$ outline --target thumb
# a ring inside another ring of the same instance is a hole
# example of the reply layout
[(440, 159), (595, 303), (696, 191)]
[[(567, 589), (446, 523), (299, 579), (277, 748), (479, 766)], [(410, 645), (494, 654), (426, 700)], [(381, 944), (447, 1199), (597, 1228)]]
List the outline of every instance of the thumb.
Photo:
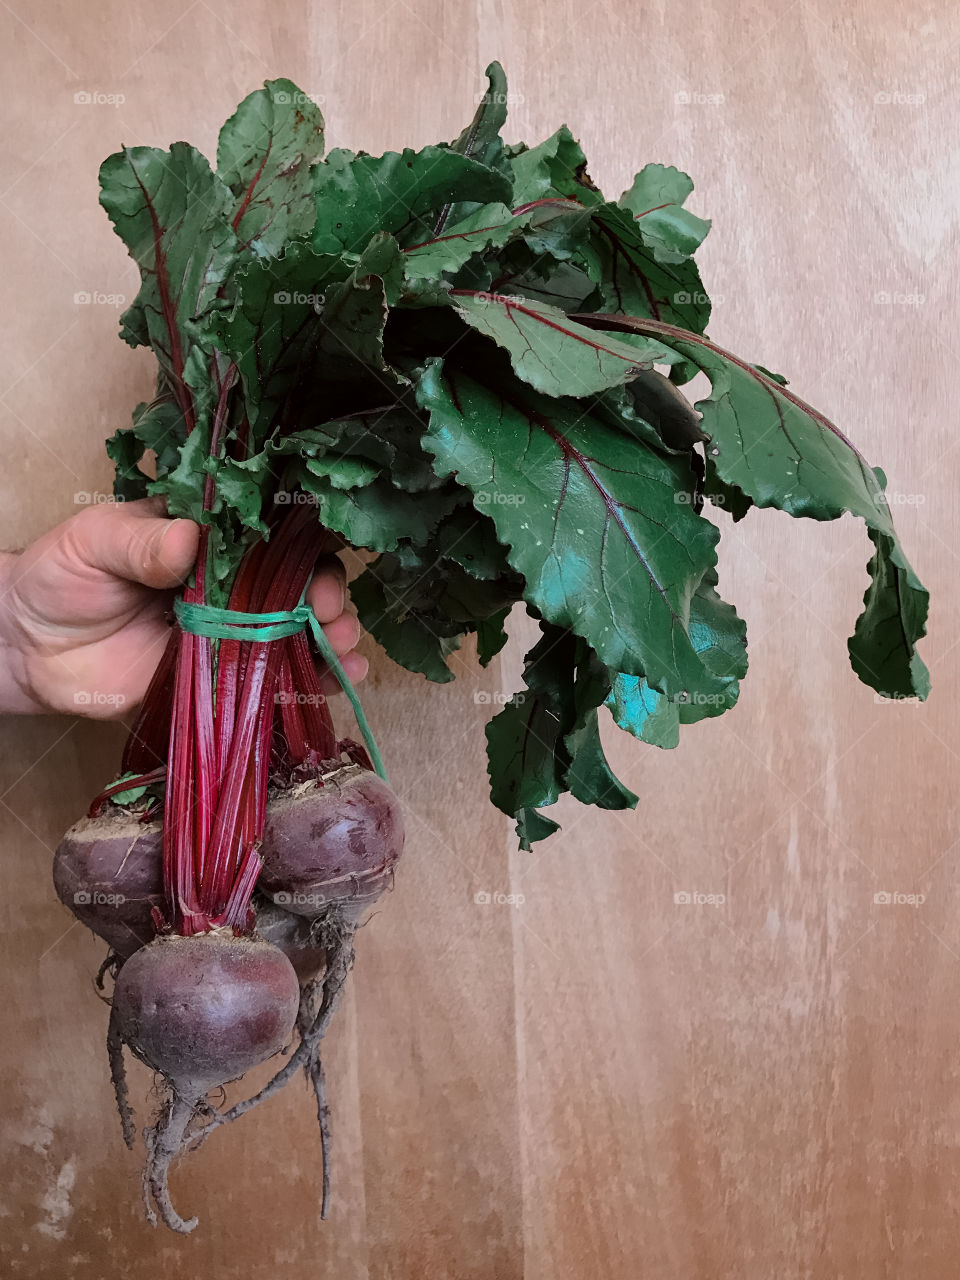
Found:
[(126, 507), (102, 506), (91, 508), (74, 518), (70, 548), (74, 557), (84, 566), (156, 589), (172, 588), (185, 580), (194, 565), (198, 549), (199, 527), (188, 519), (170, 519), (147, 514), (156, 508), (152, 505), (130, 503)]

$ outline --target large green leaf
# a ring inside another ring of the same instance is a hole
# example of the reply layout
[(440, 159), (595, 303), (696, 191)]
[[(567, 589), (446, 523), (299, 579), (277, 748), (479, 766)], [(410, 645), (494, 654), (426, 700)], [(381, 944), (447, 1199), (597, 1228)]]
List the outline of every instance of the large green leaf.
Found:
[(431, 413), (425, 447), (435, 455), (438, 474), (455, 474), (473, 493), (475, 505), (493, 519), (512, 566), (527, 580), (526, 599), (548, 620), (582, 635), (612, 669), (646, 676), (665, 693), (720, 692), (720, 683), (703, 665), (687, 633), (690, 600), (705, 572), (716, 562), (717, 529), (674, 496), (689, 484), (689, 464), (633, 442), (573, 401), (551, 401), (529, 392), (506, 396), (432, 360), (418, 381), (418, 400)]
[(230, 215), (240, 246), (263, 257), (276, 256), (288, 242), (310, 237), (316, 217), (310, 166), (324, 154), (324, 121), (318, 106), (289, 79), (266, 80), (264, 88), (249, 94), (220, 130), (217, 155), (218, 173), (236, 198)]
[(195, 323), (211, 310), (227, 305), (218, 296), (235, 262), (238, 244), (228, 216), (233, 200), (230, 190), (211, 170), (207, 160), (192, 147), (178, 141), (167, 151), (146, 147), (127, 147), (107, 158), (100, 167), (100, 201), (141, 272), (141, 287), (132, 305), (121, 315), (121, 335), (132, 345), (151, 344), (189, 426), (193, 426), (194, 412), (184, 381), (184, 367), (197, 331)]
[(627, 342), (611, 338), (600, 338), (553, 306), (521, 297), (456, 289), (449, 294), (458, 314), (476, 330), (495, 341), (508, 352), (515, 372), (520, 378), (548, 396), (587, 396), (624, 383), (655, 363), (668, 363), (674, 358), (662, 343), (652, 342)]
[(860, 678), (887, 697), (927, 696), (930, 677), (914, 646), (925, 633), (929, 597), (903, 553), (895, 533), (882, 472), (873, 468), (832, 422), (803, 401), (767, 371), (721, 349), (707, 339), (657, 322), (597, 315), (586, 320), (604, 328), (624, 328), (661, 339), (708, 374), (712, 394), (694, 405), (702, 414), (702, 428), (708, 438), (707, 452), (720, 479), (742, 491), (757, 507), (775, 507), (790, 514), (822, 520), (835, 519), (848, 512), (865, 520), (876, 550), (868, 566), (872, 581), (864, 598), (865, 607), (849, 644), (851, 662)]
[(407, 149), (401, 153), (389, 152), (377, 157), (336, 148), (314, 170), (316, 202), (315, 248), (323, 252), (360, 251), (378, 230), (396, 234), (403, 245), (431, 238), (434, 225), (429, 215), (456, 201), (509, 204), (512, 192), (509, 177), (474, 160), (439, 146), (428, 146), (419, 151)]

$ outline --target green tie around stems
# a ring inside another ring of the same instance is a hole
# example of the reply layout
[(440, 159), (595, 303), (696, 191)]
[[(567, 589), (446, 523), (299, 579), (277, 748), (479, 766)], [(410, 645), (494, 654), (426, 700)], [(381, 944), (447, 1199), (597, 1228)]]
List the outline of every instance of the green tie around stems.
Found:
[(312, 609), (301, 597), (301, 603), (292, 610), (261, 613), (249, 613), (184, 601), (180, 598), (175, 599), (174, 610), (182, 630), (208, 638), (231, 639), (260, 643), (281, 639), (309, 628), (323, 659), (334, 675), (349, 700), (366, 747), (376, 772), (384, 781), (388, 781), (384, 765), (375, 739), (357, 694)]

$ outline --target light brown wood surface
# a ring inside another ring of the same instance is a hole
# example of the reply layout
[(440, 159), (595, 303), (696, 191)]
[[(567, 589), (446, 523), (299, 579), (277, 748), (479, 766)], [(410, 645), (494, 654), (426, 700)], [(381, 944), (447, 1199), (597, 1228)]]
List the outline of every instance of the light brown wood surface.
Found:
[[(263, 78), (285, 74), (322, 99), (331, 144), (377, 151), (454, 137), (472, 111), (487, 60), (503, 60), (515, 95), (507, 137), (538, 141), (565, 120), (584, 144), (593, 177), (615, 197), (647, 160), (678, 164), (696, 179), (692, 208), (715, 219), (701, 256), (717, 341), (777, 371), (839, 423), (888, 474), (904, 544), (934, 596), (926, 656), (935, 688), (927, 705), (879, 703), (851, 672), (845, 648), (866, 582), (867, 538), (852, 519), (826, 526), (761, 511), (723, 532), (722, 587), (749, 622), (751, 670), (734, 713), (688, 729), (672, 754), (607, 733), (613, 766), (642, 798), (635, 814), (600, 813), (560, 804), (564, 832), (531, 854), (517, 854), (509, 823), (487, 803), (480, 692), (512, 691), (531, 624), (518, 618), (509, 652), (485, 673), (465, 651), (454, 686), (432, 687), (375, 656), (365, 695), (409, 818), (408, 854), (395, 891), (363, 935), (349, 996), (327, 1043), (336, 1153), (333, 1216), (318, 1223), (319, 1153), (310, 1098), (299, 1084), (188, 1159), (173, 1175), (178, 1200), (202, 1225), (186, 1240), (143, 1223), (136, 1157), (122, 1148), (104, 1061), (105, 1010), (92, 989), (101, 948), (55, 900), (49, 858), (61, 833), (116, 767), (122, 730), (65, 718), (8, 720), (0, 728), (0, 960), (6, 993), (0, 1016), (0, 1272), (9, 1277), (409, 1280), (953, 1280), (960, 1269), (960, 922), (957, 778), (957, 292), (957, 63), (960, 11), (948, 3), (633, 3), (628, 0), (394, 0), (55, 4), (11, 0), (2, 4), (4, 137), (0, 163), (2, 546), (19, 546), (75, 511), (75, 493), (110, 489), (102, 443), (150, 388), (150, 357), (120, 344), (114, 306), (74, 304), (76, 291), (134, 294), (135, 272), (97, 203), (97, 166), (117, 146), (188, 139), (212, 155), (218, 125)], [(726, 896), (722, 906), (675, 905), (681, 890)], [(921, 907), (876, 904), (882, 891), (926, 895)], [(481, 890), (524, 896), (520, 907), (475, 904)], [(120, 106), (74, 103), (80, 92), (124, 95)], [(146, 1116), (150, 1078), (138, 1073), (133, 1094)]]

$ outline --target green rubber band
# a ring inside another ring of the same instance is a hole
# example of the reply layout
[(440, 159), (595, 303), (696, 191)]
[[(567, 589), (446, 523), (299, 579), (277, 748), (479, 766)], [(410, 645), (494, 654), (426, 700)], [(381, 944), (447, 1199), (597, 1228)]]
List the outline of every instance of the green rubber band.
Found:
[(183, 631), (213, 639), (233, 639), (256, 643), (269, 642), (309, 629), (324, 661), (334, 675), (348, 699), (376, 773), (386, 782), (387, 775), (379, 749), (357, 694), (312, 608), (302, 601), (294, 610), (262, 613), (249, 613), (184, 601), (178, 597), (174, 603), (174, 611)]

